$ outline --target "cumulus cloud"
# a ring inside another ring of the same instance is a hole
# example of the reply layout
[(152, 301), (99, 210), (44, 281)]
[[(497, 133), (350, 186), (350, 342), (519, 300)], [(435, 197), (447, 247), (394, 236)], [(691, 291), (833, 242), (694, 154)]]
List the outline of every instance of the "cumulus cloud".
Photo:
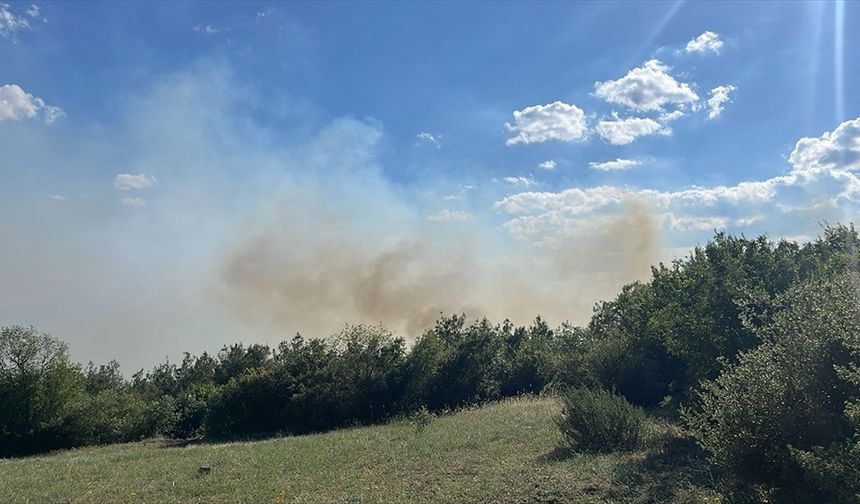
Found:
[(789, 162), (795, 171), (807, 174), (844, 170), (850, 172), (860, 169), (860, 118), (841, 123), (833, 132), (827, 132), (819, 137), (805, 137), (798, 141), (789, 158)]
[(757, 181), (743, 181), (733, 185), (695, 186), (665, 191), (655, 189), (611, 186), (576, 187), (557, 192), (524, 192), (510, 195), (497, 201), (493, 207), (512, 216), (503, 226), (516, 237), (534, 239), (545, 245), (557, 243), (560, 237), (586, 233), (603, 219), (623, 211), (631, 200), (644, 204), (664, 229), (675, 231), (699, 231), (725, 228), (731, 226), (754, 226), (773, 232), (788, 230), (786, 222), (797, 221), (802, 214), (811, 222), (823, 219), (843, 220), (845, 215), (855, 216), (860, 202), (860, 178), (856, 173), (860, 168), (860, 118), (840, 124), (836, 129), (817, 137), (802, 138), (796, 144), (789, 158), (790, 169), (788, 173)]
[(708, 111), (708, 118), (713, 119), (717, 117), (722, 113), (725, 103), (731, 103), (730, 93), (736, 90), (736, 87), (732, 85), (723, 85), (712, 89), (710, 92), (710, 96), (707, 101)]
[(428, 220), (435, 221), (463, 221), (472, 219), (474, 217), (471, 213), (463, 211), (454, 211), (447, 209), (443, 209), (427, 217)]
[(65, 115), (62, 109), (47, 104), (44, 100), (26, 92), (19, 86), (15, 84), (0, 85), (0, 122), (7, 120), (39, 119), (50, 125)]
[(417, 140), (416, 142), (416, 146), (420, 146), (422, 144), (428, 144), (433, 146), (437, 149), (441, 147), (438, 136), (432, 134), (427, 132), (419, 132), (416, 136)]
[(620, 158), (613, 161), (599, 162), (590, 162), (589, 165), (593, 169), (605, 171), (616, 171), (629, 169), (639, 165), (641, 163), (637, 160), (623, 159)]
[(685, 50), (688, 53), (696, 53), (703, 54), (708, 52), (718, 54), (720, 50), (724, 45), (724, 43), (716, 32), (706, 31), (700, 35), (687, 43)]
[(146, 201), (139, 197), (125, 197), (120, 200), (122, 204), (127, 206), (134, 207), (142, 207), (146, 205)]
[(537, 167), (546, 170), (550, 171), (556, 168), (557, 164), (554, 160), (548, 160), (538, 164)]
[(145, 189), (153, 186), (156, 182), (156, 178), (153, 176), (148, 176), (144, 174), (133, 174), (124, 173), (116, 175), (113, 185), (118, 189), (127, 191), (133, 189)]
[(658, 60), (654, 59), (645, 62), (642, 66), (632, 69), (623, 78), (595, 83), (595, 96), (601, 98), (610, 103), (624, 106), (637, 111), (658, 111), (668, 104), (682, 105), (695, 102), (700, 99), (687, 83), (680, 82), (670, 75), (671, 67), (665, 65)]
[(588, 128), (587, 119), (583, 110), (575, 105), (557, 101), (550, 104), (530, 106), (522, 110), (513, 112), (514, 124), (506, 123), (505, 125), (508, 131), (519, 134), (506, 140), (507, 145), (525, 144), (546, 142), (551, 140), (567, 142), (583, 141), (587, 138)]
[(626, 145), (631, 143), (640, 137), (654, 134), (671, 135), (672, 131), (669, 127), (662, 125), (658, 122), (650, 118), (642, 118), (634, 117), (622, 119), (614, 112), (612, 119), (601, 119), (595, 129), (598, 134), (605, 140), (614, 145)]

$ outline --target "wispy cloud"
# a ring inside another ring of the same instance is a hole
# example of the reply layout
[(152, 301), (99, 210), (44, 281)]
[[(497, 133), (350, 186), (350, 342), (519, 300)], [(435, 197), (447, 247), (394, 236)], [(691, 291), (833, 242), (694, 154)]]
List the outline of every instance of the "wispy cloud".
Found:
[(641, 163), (637, 160), (623, 159), (620, 158), (613, 161), (599, 162), (590, 162), (589, 166), (593, 169), (604, 171), (616, 171), (629, 169), (639, 165)]
[(416, 136), (416, 146), (419, 146), (423, 144), (428, 144), (433, 146), (438, 149), (441, 148), (440, 140), (440, 135), (434, 135), (430, 133), (426, 132), (419, 132)]
[(519, 186), (529, 187), (538, 184), (534, 179), (530, 177), (520, 176), (515, 177), (504, 177), (504, 181), (512, 185)]
[(156, 179), (154, 176), (150, 176), (143, 174), (133, 174), (124, 173), (116, 175), (113, 183), (116, 188), (121, 190), (142, 189), (148, 188), (152, 186), (156, 183)]
[(433, 221), (463, 221), (472, 219), (474, 215), (468, 212), (462, 211), (456, 211), (447, 209), (443, 209), (427, 217), (428, 220)]
[(724, 108), (724, 103), (731, 103), (730, 93), (734, 92), (737, 88), (732, 85), (723, 85), (712, 89), (710, 92), (710, 97), (707, 101), (709, 119), (714, 119), (720, 115)]
[(146, 205), (146, 201), (139, 197), (125, 197), (120, 200), (122, 204), (127, 206), (134, 207), (142, 207)]
[(17, 33), (31, 29), (31, 25), (26, 17), (15, 13), (10, 5), (5, 3), (0, 3), (0, 36), (14, 40)]
[(552, 160), (548, 160), (538, 164), (537, 167), (546, 170), (550, 171), (555, 169), (557, 165), (556, 161)]
[(192, 27), (193, 31), (201, 33), (210, 34), (216, 34), (221, 32), (225, 30), (225, 28), (218, 27), (213, 25), (199, 23)]

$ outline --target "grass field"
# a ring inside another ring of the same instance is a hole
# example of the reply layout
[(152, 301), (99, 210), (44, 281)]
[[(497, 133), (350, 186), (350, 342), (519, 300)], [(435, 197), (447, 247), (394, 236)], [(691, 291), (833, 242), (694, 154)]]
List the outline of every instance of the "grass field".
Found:
[[(690, 439), (676, 427), (659, 420), (649, 420), (647, 445), (641, 451), (603, 455), (568, 454), (558, 448), (558, 436), (554, 421), (560, 407), (553, 398), (518, 398), (438, 417), (421, 433), (407, 421), (396, 421), (386, 425), (348, 429), (323, 434), (234, 443), (177, 445), (163, 440), (70, 450), (44, 456), (0, 461), (0, 503), (151, 503), (420, 502), (717, 502), (717, 495), (710, 490), (711, 475)], [(210, 467), (209, 474), (200, 474), (200, 467)]]

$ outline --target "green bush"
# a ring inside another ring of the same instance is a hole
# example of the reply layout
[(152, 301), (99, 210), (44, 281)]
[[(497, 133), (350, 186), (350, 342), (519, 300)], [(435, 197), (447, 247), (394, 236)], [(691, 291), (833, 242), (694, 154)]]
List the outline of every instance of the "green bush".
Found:
[(433, 421), (436, 416), (425, 407), (423, 406), (409, 415), (409, 420), (413, 431), (416, 436), (420, 435)]
[(801, 501), (835, 502), (843, 495), (852, 495), (859, 490), (856, 470), (851, 471), (840, 462), (839, 452), (850, 456), (850, 441), (857, 434), (844, 407), (856, 400), (860, 392), (856, 386), (840, 376), (839, 369), (856, 369), (858, 362), (846, 345), (846, 339), (856, 339), (860, 332), (860, 308), (856, 300), (859, 277), (851, 274), (835, 278), (801, 284), (776, 300), (773, 321), (757, 331), (764, 343), (743, 353), (737, 363), (726, 368), (717, 379), (705, 383), (696, 404), (683, 414), (702, 447), (709, 451), (714, 462), (742, 481), (770, 487), (782, 501), (790, 496)]
[(75, 406), (66, 419), (66, 426), (73, 445), (104, 444), (135, 441), (163, 433), (166, 423), (170, 423), (173, 407), (160, 408), (160, 401), (149, 401), (133, 391), (113, 388), (104, 390), (94, 395), (85, 395)]
[(603, 452), (634, 449), (639, 446), (642, 437), (645, 415), (642, 409), (631, 404), (621, 396), (602, 389), (573, 388), (563, 395), (563, 410), (558, 422), (564, 441), (568, 447), (576, 451)]

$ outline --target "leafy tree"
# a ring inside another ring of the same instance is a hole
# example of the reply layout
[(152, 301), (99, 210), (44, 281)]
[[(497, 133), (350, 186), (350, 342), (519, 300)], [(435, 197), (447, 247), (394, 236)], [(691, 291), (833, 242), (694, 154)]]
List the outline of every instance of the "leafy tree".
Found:
[(271, 354), (271, 350), (267, 345), (253, 344), (245, 348), (241, 343), (223, 347), (217, 357), (217, 364), (214, 369), (214, 379), (217, 384), (222, 385), (226, 383), (231, 379), (239, 376), (247, 370), (264, 368), (270, 360)]
[(0, 455), (29, 453), (62, 447), (68, 444), (68, 436), (64, 429), (65, 416), (80, 395), (82, 376), (79, 368), (70, 363), (66, 344), (31, 327), (9, 326), (0, 328)]
[(365, 423), (386, 418), (393, 414), (401, 396), (401, 369), (404, 361), (405, 345), (403, 340), (395, 337), (389, 330), (380, 325), (374, 326), (357, 325), (346, 327), (333, 337), (332, 348), (337, 357), (332, 360), (332, 372), (337, 396), (335, 400), (342, 412), (338, 415), (347, 421)]
[(625, 286), (615, 301), (599, 303), (584, 335), (582, 364), (587, 380), (591, 383), (619, 393), (635, 404), (653, 405), (679, 390), (677, 379), (682, 363), (668, 352), (662, 334), (651, 326), (657, 300), (653, 289), (650, 285), (635, 283)]
[(124, 386), (124, 379), (119, 370), (119, 363), (115, 360), (111, 360), (108, 364), (96, 366), (91, 360), (84, 371), (84, 390), (90, 394), (96, 394), (103, 391), (118, 389)]
[[(848, 491), (842, 484), (818, 480), (809, 469), (815, 466), (814, 456), (820, 457), (831, 447), (848, 443), (856, 434), (856, 426), (846, 414), (845, 403), (854, 404), (860, 397), (860, 388), (840, 376), (839, 369), (855, 369), (859, 362), (845, 341), (857, 341), (860, 336), (860, 306), (857, 302), (857, 287), (860, 277), (854, 274), (844, 274), (836, 277), (812, 280), (800, 284), (777, 298), (772, 322), (755, 331), (762, 341), (761, 346), (746, 351), (716, 379), (705, 383), (697, 404), (683, 413), (702, 446), (710, 452), (715, 462), (742, 480), (771, 487), (783, 499), (803, 501), (833, 501)], [(858, 491), (856, 486), (847, 493)]]

